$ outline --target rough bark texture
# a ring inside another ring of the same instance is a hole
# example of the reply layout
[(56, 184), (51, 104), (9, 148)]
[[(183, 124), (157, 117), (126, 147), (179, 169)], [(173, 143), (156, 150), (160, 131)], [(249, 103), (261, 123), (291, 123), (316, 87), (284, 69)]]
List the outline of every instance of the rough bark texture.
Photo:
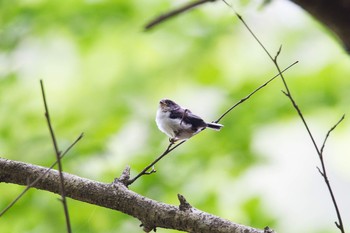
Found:
[[(120, 182), (115, 182), (111, 184), (102, 183), (83, 178), (70, 174), (64, 173), (65, 186), (67, 197), (77, 200), (119, 211), (139, 219), (142, 223), (145, 231), (150, 231), (157, 227), (179, 230), (189, 232), (214, 233), (262, 233), (265, 231), (237, 224), (201, 211), (194, 208), (189, 205), (185, 208), (181, 208), (174, 206), (158, 202), (142, 196), (130, 190)], [(0, 182), (10, 183), (22, 185), (28, 185), (28, 180), (32, 181), (45, 172), (47, 168), (25, 163), (0, 158)], [(37, 183), (34, 186), (35, 188), (48, 191), (59, 194), (59, 183), (60, 181), (58, 171), (51, 170)], [(181, 195), (182, 205), (186, 202)]]
[(295, 3), (304, 9), (312, 15), (319, 21), (325, 25), (338, 36), (338, 37), (342, 42), (346, 51), (350, 53), (350, 0), (290, 0)]

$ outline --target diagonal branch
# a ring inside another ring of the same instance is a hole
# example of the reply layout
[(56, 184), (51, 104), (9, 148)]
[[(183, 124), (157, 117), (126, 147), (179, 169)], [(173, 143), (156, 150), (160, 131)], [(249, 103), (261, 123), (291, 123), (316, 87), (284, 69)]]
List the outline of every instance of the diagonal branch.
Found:
[[(124, 184), (117, 182), (111, 184), (101, 183), (96, 181), (90, 180), (67, 173), (62, 173), (65, 179), (66, 197), (99, 206), (119, 211), (140, 220), (145, 229), (154, 229), (157, 227), (188, 232), (215, 233), (263, 233), (264, 231), (235, 223), (230, 221), (193, 208), (190, 211), (182, 210), (177, 206), (170, 205), (156, 201), (140, 195), (128, 189)], [(58, 170), (50, 170), (44, 177), (43, 175), (47, 170), (46, 168), (26, 163), (9, 160), (0, 157), (0, 182), (17, 184), (27, 186), (27, 177), (37, 178), (43, 176), (43, 178), (32, 187), (59, 194), (60, 192), (60, 176)]]
[[(282, 81), (285, 88), (284, 94), (288, 97), (303, 123), (303, 124), (306, 129), (316, 151), (320, 159), (322, 167), (322, 173), (319, 168), (319, 170), (324, 179), (325, 182), (331, 196), (332, 202), (335, 208), (338, 220), (339, 221), (335, 223), (338, 229), (343, 233), (345, 233), (344, 227), (342, 221), (341, 215), (335, 198), (334, 193), (331, 186), (327, 176), (326, 171), (323, 160), (323, 156), (321, 151), (317, 145), (312, 133), (305, 119), (305, 118), (293, 97), (291, 92), (284, 77), (278, 64), (277, 59), (281, 51), (281, 46), (275, 56), (276, 57), (272, 57), (272, 56), (246, 23), (242, 17), (237, 13), (233, 7), (223, 0), (234, 12), (238, 18), (243, 24), (250, 33), (259, 44), (268, 56), (273, 63), (280, 75)], [(327, 135), (343, 120), (341, 119), (329, 132)], [(326, 142), (328, 135), (325, 140)]]
[[(4, 215), (11, 207), (15, 205), (24, 194), (38, 182), (57, 164), (57, 159), (42, 175), (36, 178), (33, 182), (29, 183), (26, 187), (11, 203), (0, 212), (0, 217)], [(62, 159), (70, 150), (72, 148), (78, 143), (83, 136), (83, 134), (80, 134), (78, 138), (61, 154), (60, 159)]]
[(269, 80), (260, 86), (248, 95), (247, 96), (243, 98), (231, 107), (215, 121), (213, 122), (216, 123), (217, 123), (231, 111), (236, 107), (241, 104), (247, 100), (253, 95), (268, 84), (276, 78), (281, 74), (299, 62), (297, 61), (296, 61), (283, 70), (278, 74), (273, 77)]
[(345, 116), (344, 114), (337, 123), (328, 131), (326, 135), (320, 151), (319, 159), (320, 159), (322, 170), (318, 168), (318, 169), (322, 176), (323, 177), (328, 189), (331, 196), (332, 201), (335, 208), (338, 220), (338, 222), (335, 222), (335, 223), (339, 230), (343, 233), (345, 232), (339, 208), (336, 201), (334, 193), (332, 189), (328, 178), (326, 169), (324, 161), (323, 153), (327, 139), (328, 139), (331, 132), (344, 120)]
[[(348, 26), (348, 23), (350, 19), (350, 6), (348, 1), (342, 0), (324, 1), (314, 0), (290, 0), (301, 7), (306, 11), (312, 15), (318, 20), (335, 33), (341, 41), (344, 47), (344, 50), (348, 53), (350, 53), (350, 30)], [(191, 2), (177, 9), (171, 10), (164, 14), (159, 16), (150, 22), (145, 26), (145, 30), (148, 30), (161, 23), (173, 17), (183, 13), (193, 8), (208, 2), (214, 2), (217, 0), (196, 0), (198, 1)], [(230, 5), (224, 0), (222, 0), (228, 5)]]
[(148, 172), (151, 167), (152, 167), (165, 156), (178, 147), (182, 144), (186, 142), (186, 140), (183, 140), (178, 144), (174, 146), (173, 147), (174, 143), (170, 142), (166, 150), (156, 159), (149, 165), (142, 170), (139, 174), (132, 179), (127, 181), (126, 181), (125, 185), (128, 186), (135, 182), (138, 178), (142, 176), (147, 174), (151, 174), (156, 172), (157, 171), (153, 169), (149, 172)]
[(198, 0), (193, 2), (192, 2), (185, 5), (177, 9), (172, 10), (155, 18), (145, 25), (145, 30), (149, 30), (159, 24), (169, 19), (187, 11), (200, 5), (204, 4), (208, 2), (213, 2), (217, 0)]
[[(150, 164), (143, 169), (139, 174), (132, 179), (130, 180), (123, 180), (122, 183), (123, 183), (127, 186), (131, 185), (133, 183), (139, 178), (144, 175), (148, 175), (157, 172), (153, 169), (149, 172), (148, 172), (150, 168), (152, 168), (155, 164), (172, 151), (187, 141), (185, 139), (178, 144), (174, 145), (174, 143), (170, 143), (164, 152), (156, 159)], [(282, 73), (286, 71), (293, 66), (298, 63), (298, 60), (283, 70), (278, 74), (273, 77), (269, 80), (260, 86), (248, 95), (242, 99), (232, 106), (219, 117), (214, 123), (217, 123), (222, 119), (236, 107), (241, 104), (247, 100), (256, 93), (272, 81)]]
[(45, 111), (45, 115), (49, 129), (52, 140), (54, 147), (57, 162), (59, 170), (60, 184), (59, 186), (61, 191), (60, 193), (61, 195), (61, 199), (64, 209), (65, 218), (66, 222), (67, 232), (69, 233), (73, 232), (71, 230), (71, 226), (69, 217), (68, 206), (66, 200), (66, 196), (64, 183), (64, 179), (62, 171), (63, 171), (61, 161), (61, 153), (59, 150), (55, 136), (53, 128), (51, 124), (51, 121), (47, 104), (45, 93), (43, 82), (44, 81), (40, 80), (42, 94), (44, 105)]

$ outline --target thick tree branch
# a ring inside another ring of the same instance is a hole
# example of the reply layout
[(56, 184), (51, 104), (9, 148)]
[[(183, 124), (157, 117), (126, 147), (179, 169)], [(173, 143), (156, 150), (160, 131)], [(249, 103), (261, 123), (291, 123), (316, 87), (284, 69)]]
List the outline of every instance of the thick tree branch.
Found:
[[(135, 217), (141, 221), (145, 231), (149, 231), (158, 227), (189, 232), (214, 233), (262, 233), (265, 231), (241, 225), (232, 222), (196, 209), (191, 207), (185, 211), (176, 206), (161, 203), (140, 195), (128, 189), (125, 185), (120, 182), (116, 182), (112, 184), (101, 183), (76, 176), (71, 174), (63, 173), (66, 191), (66, 196), (73, 199), (119, 211), (128, 215)], [(17, 184), (27, 186), (28, 179), (33, 180), (47, 171), (47, 168), (42, 167), (26, 163), (0, 158), (0, 182)], [(41, 180), (34, 185), (35, 188), (52, 192), (58, 194), (60, 193), (60, 180), (58, 171), (54, 170), (50, 170)]]
[[(19, 199), (31, 188), (39, 181), (40, 181), (42, 177), (48, 173), (57, 163), (57, 159), (43, 174), (42, 172), (42, 175), (37, 177), (36, 179), (27, 184), (26, 188), (11, 202), (6, 208), (1, 211), (0, 212), (0, 217), (6, 213), (12, 206), (16, 204)], [(70, 150), (71, 149), (82, 139), (83, 135), (83, 133), (81, 133), (79, 137), (61, 154), (60, 159), (62, 159)]]
[(335, 33), (339, 38), (342, 42), (347, 52), (350, 53), (350, 25), (349, 27), (350, 19), (350, 1), (346, 0), (290, 0), (295, 3), (304, 9)]

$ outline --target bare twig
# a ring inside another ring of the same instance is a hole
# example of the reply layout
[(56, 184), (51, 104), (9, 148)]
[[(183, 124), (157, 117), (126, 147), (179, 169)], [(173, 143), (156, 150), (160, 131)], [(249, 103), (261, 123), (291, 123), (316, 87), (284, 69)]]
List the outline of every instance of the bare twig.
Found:
[(176, 148), (184, 143), (185, 143), (186, 140), (183, 140), (178, 144), (174, 146), (173, 147), (174, 143), (170, 142), (168, 146), (164, 152), (156, 159), (149, 165), (142, 170), (139, 174), (132, 179), (127, 182), (126, 185), (127, 186), (128, 186), (135, 182), (138, 178), (144, 175), (148, 175), (154, 173), (155, 171), (153, 168), (151, 172), (149, 172), (147, 171), (151, 168), (160, 160), (166, 155), (168, 154)]
[[(186, 140), (184, 140), (174, 146), (173, 147), (174, 143), (170, 143), (164, 152), (156, 159), (149, 165), (142, 170), (139, 174), (132, 179), (127, 182), (122, 182), (127, 186), (131, 185), (133, 183), (140, 177), (144, 175), (148, 175), (156, 172), (153, 168), (150, 172), (148, 172), (151, 167), (152, 167), (165, 156), (178, 147), (183, 144)], [(236, 107), (244, 102), (257, 92), (260, 90), (272, 81), (282, 73), (284, 72), (299, 62), (297, 61), (290, 65), (272, 78), (260, 86), (252, 92), (247, 96), (242, 99), (232, 106), (219, 117), (214, 123), (218, 123), (221, 120), (230, 112)]]
[(323, 155), (323, 151), (326, 143), (328, 139), (331, 132), (344, 120), (345, 116), (344, 114), (340, 119), (327, 133), (323, 143), (320, 151), (321, 153), (321, 155)]
[[(0, 217), (4, 215), (12, 206), (16, 204), (21, 197), (31, 188), (36, 185), (36, 183), (40, 180), (57, 164), (57, 159), (43, 174), (36, 178), (33, 182), (29, 183), (26, 187), (11, 203), (0, 212)], [(82, 134), (80, 134), (78, 138), (62, 153), (60, 157), (62, 159), (70, 150), (83, 136), (83, 132)]]
[[(279, 73), (263, 84), (256, 89), (248, 95), (247, 96), (243, 98), (231, 107), (217, 119), (214, 123), (217, 123), (231, 111), (236, 107), (241, 104), (247, 100), (258, 91), (264, 87), (280, 75), (281, 73)], [(299, 62), (297, 61), (292, 64), (288, 66), (288, 67), (281, 71), (283, 73), (284, 72)]]
[(159, 24), (165, 21), (182, 13), (198, 6), (208, 2), (213, 2), (217, 0), (198, 0), (193, 2), (192, 2), (185, 5), (177, 9), (172, 10), (166, 13), (159, 16), (151, 21), (145, 25), (144, 29), (147, 30), (149, 30)]
[(55, 136), (53, 128), (51, 124), (51, 122), (48, 108), (45, 93), (43, 82), (44, 81), (40, 80), (41, 87), (44, 105), (45, 111), (45, 115), (49, 129), (54, 148), (57, 162), (60, 179), (61, 200), (64, 208), (65, 219), (66, 221), (67, 232), (70, 233), (72, 232), (71, 229), (68, 207), (66, 199), (66, 195), (64, 185), (64, 179), (62, 170), (61, 157), (60, 158), (61, 153), (59, 150)]
[(328, 131), (326, 135), (320, 151), (319, 158), (321, 163), (322, 171), (318, 168), (319, 171), (322, 176), (323, 177), (331, 196), (336, 212), (338, 220), (338, 222), (335, 222), (335, 224), (339, 230), (343, 233), (345, 232), (345, 230), (343, 226), (342, 220), (339, 208), (336, 201), (335, 196), (332, 189), (328, 178), (323, 155), (324, 148), (328, 138), (329, 138), (330, 133), (344, 120), (345, 116), (344, 114), (337, 123)]
[[(344, 227), (342, 221), (341, 215), (331, 186), (327, 176), (326, 169), (323, 160), (323, 156), (321, 151), (317, 145), (315, 140), (307, 123), (300, 109), (296, 103), (289, 88), (285, 79), (278, 64), (277, 59), (281, 51), (281, 46), (275, 56), (276, 57), (272, 57), (272, 56), (246, 23), (242, 17), (235, 10), (235, 9), (224, 1), (227, 5), (232, 8), (232, 9), (238, 18), (258, 43), (268, 56), (275, 66), (278, 71), (282, 81), (285, 88), (283, 92), (289, 99), (297, 112), (303, 123), (303, 124), (307, 131), (310, 138), (319, 157), (321, 162), (322, 167), (322, 171), (318, 168), (325, 181), (327, 187), (331, 196), (332, 201), (336, 211), (338, 222), (335, 223), (338, 229), (343, 233), (345, 233)], [(330, 132), (341, 122), (343, 118), (328, 132), (325, 140), (324, 145), (326, 141)], [(324, 147), (322, 146), (322, 152)]]

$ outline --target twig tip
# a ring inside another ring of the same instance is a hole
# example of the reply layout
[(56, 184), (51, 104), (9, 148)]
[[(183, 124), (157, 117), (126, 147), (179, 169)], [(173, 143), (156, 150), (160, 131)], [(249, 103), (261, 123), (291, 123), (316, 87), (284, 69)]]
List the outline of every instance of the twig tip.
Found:
[(276, 62), (279, 55), (280, 55), (282, 47), (282, 45), (280, 45), (280, 46), (273, 60), (275, 61), (273, 62)]
[(323, 178), (324, 176), (325, 178), (324, 172), (322, 172), (320, 168), (318, 166), (316, 167)]
[(84, 136), (84, 132), (83, 132), (79, 135), (78, 140), (79, 140), (83, 138)]
[(341, 226), (337, 223), (339, 222), (335, 221), (335, 224), (338, 229), (341, 229)]

